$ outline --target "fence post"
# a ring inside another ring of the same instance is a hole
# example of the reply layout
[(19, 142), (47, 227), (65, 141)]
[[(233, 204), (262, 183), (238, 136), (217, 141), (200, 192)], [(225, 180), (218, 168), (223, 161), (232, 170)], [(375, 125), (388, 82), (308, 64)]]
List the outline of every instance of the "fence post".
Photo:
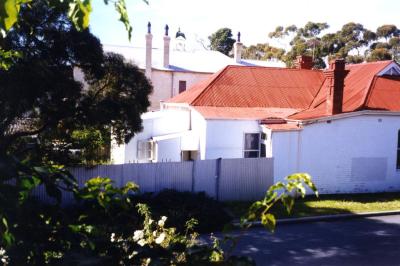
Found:
[(215, 184), (215, 188), (216, 200), (220, 201), (219, 200), (219, 190), (221, 170), (221, 164), (222, 158), (218, 158), (216, 161), (216, 167)]
[(192, 177), (191, 175), (192, 179), (191, 188), (191, 192), (194, 193), (195, 191), (195, 176), (196, 164), (196, 160), (193, 160), (192, 163)]

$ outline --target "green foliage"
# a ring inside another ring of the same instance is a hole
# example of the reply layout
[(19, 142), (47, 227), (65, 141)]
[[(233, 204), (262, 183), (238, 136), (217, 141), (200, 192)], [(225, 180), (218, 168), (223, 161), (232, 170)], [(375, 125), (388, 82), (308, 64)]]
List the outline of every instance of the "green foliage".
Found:
[(75, 26), (78, 30), (82, 30), (88, 28), (89, 24), (89, 17), (92, 10), (91, 4), (91, 0), (73, 0), (75, 1), (70, 1), (69, 6), (69, 10), (68, 15), (71, 20)]
[(267, 43), (263, 44), (252, 45), (248, 47), (244, 47), (242, 57), (246, 59), (263, 60), (268, 60), (275, 59), (282, 60), (284, 53), (285, 55), (285, 50), (283, 49), (271, 46)]
[(77, 164), (82, 163), (87, 166), (95, 165), (100, 164), (109, 160), (110, 156), (109, 152), (111, 148), (110, 146), (111, 140), (111, 128), (105, 127), (100, 129), (92, 128), (87, 128), (80, 130), (74, 130), (71, 135), (72, 148), (76, 150), (78, 154), (74, 155)]
[[(57, 0), (55, 1), (49, 1), (52, 7), (58, 7), (65, 4), (69, 6), (68, 15), (69, 18), (77, 29), (81, 31), (87, 29), (89, 25), (90, 14), (92, 11), (92, 0)], [(21, 5), (25, 5), (33, 1), (31, 0), (4, 0), (0, 7), (0, 31), (5, 32), (9, 31), (14, 25), (18, 22)], [(107, 6), (110, 2), (113, 4), (116, 11), (120, 16), (120, 20), (124, 25), (128, 33), (129, 41), (131, 38), (132, 28), (130, 24), (129, 19), (127, 12), (125, 0), (118, 0), (114, 1), (104, 0), (104, 2)], [(142, 0), (147, 4), (148, 4), (148, 0)]]
[(383, 25), (377, 28), (376, 33), (378, 37), (382, 37), (386, 39), (386, 40), (393, 37), (398, 37), (400, 34), (400, 29), (397, 28), (396, 25), (388, 24), (390, 25)]
[[(50, 6), (57, 9), (61, 7), (68, 6), (68, 17), (78, 31), (82, 31), (88, 29), (90, 16), (92, 9), (92, 0), (53, 0), (51, 1), (47, 1)], [(35, 5), (31, 5), (32, 0), (4, 0), (0, 5), (0, 36), (5, 37), (8, 31), (9, 31), (14, 27), (19, 27), (19, 24), (21, 7), (26, 8), (35, 8)], [(107, 6), (110, 2), (113, 4), (116, 11), (120, 16), (119, 20), (122, 22), (128, 34), (128, 39), (131, 40), (132, 32), (132, 27), (130, 23), (125, 1), (126, 0), (118, 0), (114, 1), (104, 0), (104, 2)], [(0, 68), (8, 69), (11, 65), (10, 58), (10, 54), (16, 53), (12, 50), (4, 50), (0, 46)], [(142, 1), (148, 4), (147, 0)]]
[(229, 223), (231, 219), (230, 215), (225, 210), (221, 203), (207, 196), (204, 192), (199, 193), (181, 192), (173, 190), (164, 190), (154, 195), (145, 195), (133, 198), (132, 200), (145, 203), (150, 206), (156, 216), (167, 216), (169, 226), (176, 227), (179, 231), (183, 231), (184, 229), (185, 222), (191, 219), (195, 219), (199, 223), (196, 227), (196, 231), (203, 233), (222, 230), (225, 224)]
[[(18, 15), (18, 24), (10, 29), (1, 41), (1, 51), (14, 51), (7, 55), (10, 61), (7, 65), (8, 69), (0, 68), (1, 97), (0, 103), (0, 215), (1, 247), (7, 247), (10, 257), (18, 258), (16, 265), (34, 264), (41, 265), (62, 258), (67, 251), (68, 253), (77, 237), (82, 246), (93, 247), (93, 241), (86, 234), (94, 234), (95, 238), (101, 239), (98, 228), (92, 224), (95, 217), (100, 217), (99, 213), (106, 217), (102, 225), (105, 229), (111, 224), (128, 216), (135, 222), (135, 213), (129, 214), (123, 212), (118, 216), (119, 210), (127, 204), (126, 199), (109, 195), (133, 190), (134, 186), (130, 185), (123, 191), (108, 191), (110, 185), (104, 184), (103, 190), (93, 191), (101, 196), (95, 206), (102, 206), (101, 211), (98, 207), (89, 208), (95, 215), (90, 216), (66, 214), (59, 206), (62, 199), (62, 191), (76, 191), (75, 179), (60, 165), (69, 165), (98, 160), (95, 150), (105, 142), (109, 142), (112, 127), (119, 143), (130, 139), (141, 127), (140, 114), (146, 110), (149, 103), (147, 98), (151, 90), (151, 86), (143, 74), (137, 67), (125, 62), (121, 56), (113, 54), (104, 54), (99, 40), (86, 30), (78, 31), (68, 18), (68, 0), (55, 5), (50, 5), (50, 1), (33, 1), (28, 5), (21, 5)], [(30, 197), (34, 189), (39, 186), (43, 186), (49, 196), (55, 200), (53, 206), (36, 206)], [(85, 75), (85, 84), (74, 79), (74, 67), (78, 67)], [(85, 155), (77, 159), (72, 150), (80, 149)], [(80, 231), (71, 235), (70, 230)], [(90, 206), (90, 200), (86, 200), (86, 205)], [(88, 189), (86, 196), (90, 194)]]
[[(32, 8), (22, 8), (20, 14), (19, 27), (11, 30), (3, 41), (7, 50), (13, 50), (21, 55), (8, 70), (0, 70), (1, 93), (0, 106), (0, 152), (8, 154), (18, 154), (18, 158), (22, 160), (28, 158), (33, 161), (69, 165), (98, 163), (105, 160), (107, 153), (100, 153), (103, 143), (110, 143), (111, 127), (118, 143), (129, 140), (141, 127), (140, 115), (147, 110), (149, 103), (148, 97), (152, 89), (147, 79), (137, 67), (126, 62), (119, 54), (104, 54), (99, 40), (87, 31), (78, 32), (68, 20), (66, 14), (68, 7), (52, 8), (40, 2), (31, 3)], [(74, 79), (74, 67), (79, 67), (85, 76), (85, 85)], [(73, 154), (74, 149), (80, 151), (82, 156), (78, 157)]]
[[(215, 263), (219, 265), (237, 265), (235, 261), (239, 261), (245, 265), (252, 265), (248, 259), (229, 256), (220, 246), (219, 239), (212, 237), (212, 245), (203, 245), (198, 239), (199, 234), (195, 231), (198, 221), (192, 218), (186, 221), (185, 226), (180, 230), (170, 226), (169, 218), (162, 215), (158, 218), (154, 218), (146, 204), (131, 202), (131, 194), (138, 191), (137, 185), (129, 183), (122, 187), (116, 187), (111, 179), (98, 177), (86, 181), (84, 188), (74, 189), (74, 194), (79, 203), (63, 209), (56, 205), (46, 205), (33, 199), (23, 202), (20, 208), (14, 213), (11, 224), (3, 219), (4, 226), (13, 234), (9, 236), (17, 241), (10, 242), (3, 254), (14, 265), (73, 265), (79, 262), (91, 261), (90, 265), (198, 265)], [(2, 236), (8, 237), (7, 233)]]
[(325, 68), (324, 58), (328, 57), (329, 60), (333, 58), (345, 58), (347, 63), (360, 63), (364, 61), (373, 61), (393, 59), (399, 60), (400, 56), (400, 47), (398, 39), (400, 35), (400, 32), (395, 25), (384, 25), (378, 28), (375, 32), (365, 28), (362, 24), (358, 23), (350, 22), (342, 26), (340, 30), (334, 33), (322, 34), (330, 26), (326, 23), (321, 23), (309, 22), (301, 28), (293, 25), (287, 27), (279, 26), (274, 31), (269, 34), (269, 38), (283, 39), (288, 42), (292, 48), (279, 57), (275, 57), (284, 61), (288, 67), (292, 67), (297, 56), (302, 55), (307, 55), (313, 58), (315, 68)]
[(275, 216), (270, 212), (272, 207), (278, 202), (282, 202), (288, 213), (290, 213), (294, 205), (295, 198), (300, 197), (304, 197), (306, 194), (306, 186), (309, 188), (318, 196), (318, 192), (316, 187), (307, 173), (297, 173), (286, 177), (284, 182), (278, 182), (271, 186), (266, 193), (264, 199), (255, 202), (250, 206), (247, 214), (241, 218), (241, 223), (242, 227), (247, 227), (251, 221), (254, 221), (260, 219), (262, 224), (270, 231), (275, 231), (276, 221)]
[(232, 52), (233, 44), (235, 43), (235, 39), (232, 38), (232, 33), (231, 29), (227, 28), (221, 28), (214, 33), (210, 36), (208, 37), (210, 41), (210, 46), (211, 50), (215, 50), (220, 52), (226, 55), (230, 55), (231, 50)]

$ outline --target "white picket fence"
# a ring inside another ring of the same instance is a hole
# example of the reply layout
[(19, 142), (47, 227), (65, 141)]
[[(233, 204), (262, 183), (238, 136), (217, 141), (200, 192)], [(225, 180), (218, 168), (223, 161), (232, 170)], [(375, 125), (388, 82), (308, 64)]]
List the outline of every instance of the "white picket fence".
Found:
[[(147, 163), (141, 164), (100, 165), (93, 168), (77, 168), (71, 169), (71, 173), (76, 177), (80, 186), (83, 186), (88, 179), (99, 176), (112, 178), (116, 185), (123, 186), (127, 181), (132, 181), (139, 185), (141, 192), (158, 192), (164, 189), (174, 189), (180, 191), (205, 192), (210, 196), (221, 201), (253, 200), (261, 198), (265, 193), (268, 188), (273, 182), (273, 158), (247, 158), (245, 159), (231, 159), (201, 160), (182, 162)], [(73, 200), (72, 194), (68, 193), (63, 193), (63, 203), (66, 204)], [(44, 189), (42, 188), (35, 193), (39, 198), (46, 199), (47, 197)]]

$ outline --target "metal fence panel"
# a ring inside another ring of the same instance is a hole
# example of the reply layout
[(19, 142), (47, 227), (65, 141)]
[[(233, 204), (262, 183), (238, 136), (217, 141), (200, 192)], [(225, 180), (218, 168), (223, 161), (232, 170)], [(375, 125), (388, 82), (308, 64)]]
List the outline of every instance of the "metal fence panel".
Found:
[[(150, 163), (138, 164), (102, 165), (91, 168), (74, 168), (70, 171), (77, 179), (79, 186), (83, 186), (85, 182), (91, 178), (99, 176), (104, 177), (108, 177), (114, 180), (117, 186), (121, 186), (130, 181), (134, 182), (139, 185), (141, 192), (158, 192), (164, 189), (174, 189), (180, 191), (205, 192), (210, 196), (222, 201), (245, 200), (253, 200), (261, 198), (270, 185), (273, 183), (273, 158), (259, 158), (249, 159), (245, 159), (229, 159), (203, 160), (183, 162)], [(36, 190), (35, 194), (39, 199), (50, 201), (46, 194), (43, 186)], [(63, 203), (67, 204), (73, 201), (73, 195), (70, 193), (63, 193)]]

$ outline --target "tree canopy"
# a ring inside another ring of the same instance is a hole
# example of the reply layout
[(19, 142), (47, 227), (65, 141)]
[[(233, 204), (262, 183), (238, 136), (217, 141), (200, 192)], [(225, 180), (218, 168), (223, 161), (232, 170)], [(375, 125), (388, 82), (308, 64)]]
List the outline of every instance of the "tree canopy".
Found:
[(325, 58), (345, 58), (348, 63), (360, 63), (364, 61), (369, 61), (388, 60), (392, 59), (400, 61), (400, 31), (396, 25), (383, 25), (377, 28), (376, 31), (369, 30), (359, 23), (350, 22), (342, 26), (341, 29), (333, 33), (325, 32), (330, 26), (326, 23), (307, 22), (302, 28), (295, 25), (283, 26), (279, 26), (272, 32), (268, 36), (273, 39), (283, 40), (291, 46), (287, 51), (282, 48), (274, 47), (267, 44), (252, 45), (246, 48), (243, 54), (245, 58), (258, 59), (266, 59), (275, 58), (284, 61), (288, 67), (293, 66), (293, 63), (297, 56), (302, 55), (307, 55), (312, 57), (316, 68), (325, 68)]
[[(14, 58), (10, 69), (0, 69), (0, 143), (0, 152), (4, 157), (8, 154), (17, 154), (22, 159), (28, 156), (54, 163), (67, 164), (73, 156), (70, 150), (83, 148), (82, 143), (87, 147), (94, 146), (99, 139), (87, 134), (79, 134), (78, 131), (92, 130), (107, 139), (104, 132), (110, 132), (111, 128), (116, 139), (119, 143), (129, 140), (141, 127), (140, 115), (147, 110), (149, 105), (148, 96), (152, 89), (147, 79), (137, 67), (126, 62), (119, 54), (104, 54), (99, 40), (87, 30), (78, 31), (67, 17), (68, 3), (55, 7), (47, 5), (45, 1), (32, 2), (30, 8), (22, 6), (19, 14), (18, 27), (12, 28), (1, 42), (1, 47), (18, 52), (19, 56)], [(84, 82), (77, 80), (74, 74), (78, 69), (84, 73)]]
[(208, 37), (210, 41), (210, 46), (211, 50), (215, 50), (220, 52), (226, 55), (230, 55), (230, 53), (236, 40), (233, 37), (231, 29), (227, 28), (221, 28)]

